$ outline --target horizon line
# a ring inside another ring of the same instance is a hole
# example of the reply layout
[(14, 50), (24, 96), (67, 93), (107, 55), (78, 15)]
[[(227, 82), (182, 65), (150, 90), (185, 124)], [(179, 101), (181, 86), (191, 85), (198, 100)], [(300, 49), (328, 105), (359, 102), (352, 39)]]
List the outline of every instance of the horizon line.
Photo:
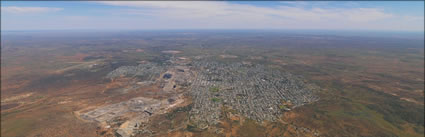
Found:
[(0, 32), (25, 32), (46, 31), (333, 31), (338, 32), (336, 31), (347, 32), (404, 32), (421, 33), (425, 33), (425, 30), (371, 30), (347, 29), (266, 29), (268, 28), (262, 29), (240, 29), (220, 28), (213, 28), (215, 29), (209, 28), (201, 28), (197, 29), (189, 28), (191, 29), (186, 29), (182, 28), (184, 29), (34, 29), (20, 30), (16, 30), (10, 29), (12, 30), (6, 30), (0, 29)]

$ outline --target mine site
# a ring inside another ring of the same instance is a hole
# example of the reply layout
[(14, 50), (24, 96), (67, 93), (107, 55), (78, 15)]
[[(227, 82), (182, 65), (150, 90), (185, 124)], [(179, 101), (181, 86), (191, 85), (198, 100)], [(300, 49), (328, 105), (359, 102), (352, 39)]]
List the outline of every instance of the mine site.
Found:
[[(141, 134), (152, 136), (156, 133), (148, 129), (149, 123), (155, 115), (165, 114), (179, 106), (191, 102), (191, 110), (188, 112), (190, 116), (187, 122), (191, 124), (194, 128), (206, 129), (210, 126), (219, 124), (221, 116), (221, 109), (224, 107), (233, 110), (239, 115), (256, 121), (260, 123), (265, 121), (274, 122), (285, 112), (297, 107), (320, 100), (315, 93), (319, 90), (313, 86), (303, 82), (301, 77), (293, 75), (288, 72), (282, 72), (271, 69), (261, 65), (254, 65), (246, 62), (242, 63), (221, 63), (208, 61), (208, 57), (202, 57), (198, 56), (197, 58), (182, 57), (178, 58), (172, 57), (161, 64), (150, 62), (145, 62), (131, 66), (120, 66), (103, 77), (103, 79), (112, 82), (125, 79), (126, 87), (115, 88), (104, 92), (113, 92), (117, 94), (127, 94), (133, 92), (138, 92), (141, 87), (154, 87), (160, 90), (154, 92), (161, 97), (144, 96), (129, 98), (129, 100), (115, 103), (106, 103), (96, 107), (91, 106), (77, 111), (77, 115), (80, 119), (98, 124), (102, 128), (103, 136), (107, 133), (124, 137), (128, 137)], [(173, 54), (181, 53), (179, 51), (172, 52), (162, 52)]]
[(424, 75), (423, 62), (424, 55), (422, 39), (384, 36), (379, 38), (360, 36), (330, 35), (311, 33), (300, 33), (257, 31), (141, 31), (92, 33), (52, 31), (54, 32), (7, 32), (2, 43), (1, 70), (1, 136), (8, 137), (184, 137), (316, 137), (354, 136), (375, 137), (418, 137), (423, 136), (423, 103)]
[(424, 20), (424, 0), (403, 1), (206, 1), (29, 1), (1, 0), (0, 47), (1, 51), (0, 92), (0, 137), (424, 137), (425, 133)]

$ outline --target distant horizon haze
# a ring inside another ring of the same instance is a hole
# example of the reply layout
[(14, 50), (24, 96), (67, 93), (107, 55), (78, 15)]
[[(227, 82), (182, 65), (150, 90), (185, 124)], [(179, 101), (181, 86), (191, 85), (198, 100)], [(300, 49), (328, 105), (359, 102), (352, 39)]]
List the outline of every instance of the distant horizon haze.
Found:
[(424, 1), (328, 1), (298, 1), (294, 2), (286, 1), (267, 1), (263, 2), (257, 1), (65, 1), (1, 1), (1, 31), (38, 30), (157, 30), (206, 29), (259, 30), (289, 29), (302, 30), (335, 30), (388, 31), (403, 31), (424, 32)]

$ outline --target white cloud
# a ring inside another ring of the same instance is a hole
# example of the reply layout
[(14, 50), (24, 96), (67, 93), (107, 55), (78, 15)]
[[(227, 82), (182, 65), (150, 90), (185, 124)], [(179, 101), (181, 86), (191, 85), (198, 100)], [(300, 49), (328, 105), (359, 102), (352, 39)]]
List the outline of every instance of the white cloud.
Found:
[(59, 8), (43, 7), (22, 7), (12, 6), (9, 6), (5, 7), (1, 7), (1, 11), (4, 12), (12, 13), (16, 14), (20, 14), (35, 13), (41, 13), (50, 12), (54, 12), (58, 11), (63, 10), (63, 8)]
[[(91, 2), (104, 5), (117, 6), (108, 10), (104, 7), (98, 9), (94, 8), (86, 14), (58, 15), (53, 17), (43, 16), (38, 16), (35, 18), (21, 18), (17, 16), (5, 16), (6, 20), (2, 18), (3, 25), (12, 29), (20, 29), (33, 26), (51, 28), (88, 29), (92, 28), (101, 29), (321, 29), (352, 30), (358, 29), (367, 30), (418, 30), (423, 31), (424, 27), (424, 16), (410, 16), (391, 13), (386, 9), (380, 8), (363, 7), (354, 3), (341, 3), (342, 7), (333, 5), (326, 2), (277, 2), (278, 5), (270, 6), (261, 6), (249, 4), (239, 4), (230, 2), (214, 1), (101, 1)], [(55, 11), (62, 10), (61, 8), (54, 9), (46, 11)], [(15, 13), (24, 13), (18, 10), (14, 9)], [(69, 8), (70, 11), (78, 9)], [(33, 9), (30, 13), (37, 11)], [(46, 10), (37, 10), (45, 12)]]
[[(156, 19), (168, 20), (175, 24), (181, 23), (179, 26), (185, 26), (183, 23), (192, 24), (187, 27), (208, 28), (282, 28), (305, 29), (354, 29), (403, 30), (423, 30), (423, 16), (409, 16), (407, 17), (386, 12), (380, 8), (363, 8), (353, 3), (348, 3), (342, 8), (327, 5), (327, 2), (283, 2), (278, 5), (269, 7), (244, 4), (239, 4), (227, 2), (207, 1), (179, 1), (177, 2), (169, 1), (103, 1), (98, 3), (108, 5), (125, 7), (125, 9), (115, 13), (118, 14), (127, 14), (145, 16), (149, 16)], [(410, 25), (406, 25), (406, 21), (410, 21)], [(173, 25), (166, 25), (170, 27)]]
[(189, 18), (197, 19), (200, 18), (218, 18), (233, 17), (234, 19), (249, 18), (252, 20), (258, 19), (271, 18), (279, 19), (280, 18), (294, 19), (302, 21), (307, 21), (332, 20), (345, 21), (364, 22), (384, 19), (392, 17), (392, 14), (386, 13), (379, 9), (369, 8), (353, 8), (349, 9), (327, 8), (326, 9), (320, 8), (315, 8), (309, 9), (302, 7), (307, 3), (294, 4), (296, 3), (291, 3), (292, 6), (266, 7), (261, 7), (244, 4), (234, 4), (226, 2), (211, 2), (189, 1), (172, 2), (170, 1), (139, 1), (133, 2), (125, 1), (108, 1), (104, 2), (98, 2), (107, 5), (133, 7), (129, 13), (137, 13), (137, 10), (144, 14), (149, 13), (147, 12), (153, 13), (152, 16), (168, 17)]

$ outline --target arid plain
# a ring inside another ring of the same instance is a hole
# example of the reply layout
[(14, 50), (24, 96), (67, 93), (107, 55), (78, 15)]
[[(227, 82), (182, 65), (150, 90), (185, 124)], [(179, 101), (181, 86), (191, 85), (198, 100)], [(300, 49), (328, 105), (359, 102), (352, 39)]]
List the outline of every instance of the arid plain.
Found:
[(250, 136), (254, 137), (267, 136), (411, 136), (421, 137), (424, 133), (424, 37), (365, 36), (355, 36), (332, 34), (305, 34), (285, 32), (251, 31), (173, 31), (169, 32), (157, 31), (147, 32), (14, 32), (2, 34), (1, 54), (1, 136), (8, 136), (196, 136)]

